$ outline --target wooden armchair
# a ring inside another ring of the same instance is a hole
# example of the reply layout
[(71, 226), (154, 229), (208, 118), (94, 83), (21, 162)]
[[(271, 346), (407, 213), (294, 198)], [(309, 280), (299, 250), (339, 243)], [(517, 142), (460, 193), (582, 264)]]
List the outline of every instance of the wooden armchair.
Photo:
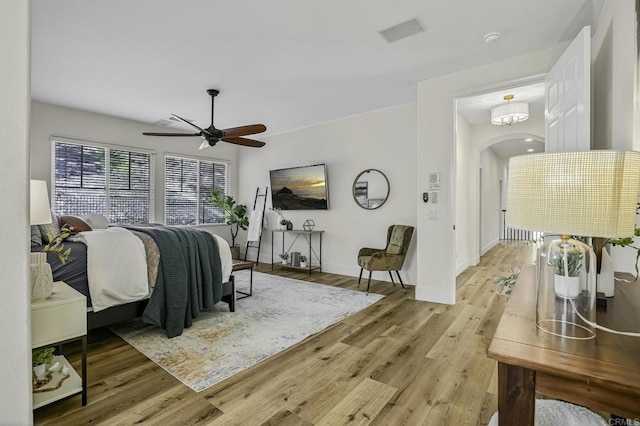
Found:
[(388, 228), (387, 237), (387, 243), (385, 249), (363, 248), (359, 250), (357, 259), (358, 263), (361, 268), (358, 284), (359, 287), (362, 275), (364, 269), (368, 270), (369, 274), (367, 286), (367, 294), (369, 291), (372, 271), (388, 271), (394, 286), (395, 282), (391, 271), (395, 271), (403, 290), (406, 291), (398, 270), (402, 268), (414, 230), (414, 227), (403, 225), (393, 225)]

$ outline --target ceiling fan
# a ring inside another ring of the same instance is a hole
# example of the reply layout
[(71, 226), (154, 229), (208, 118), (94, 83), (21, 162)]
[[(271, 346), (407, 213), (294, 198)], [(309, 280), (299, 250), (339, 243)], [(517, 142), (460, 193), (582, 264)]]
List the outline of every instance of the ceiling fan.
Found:
[(204, 129), (177, 115), (172, 114), (173, 117), (199, 130), (197, 133), (169, 133), (143, 132), (143, 135), (154, 136), (184, 137), (191, 136), (199, 136), (204, 140), (198, 149), (203, 149), (215, 145), (218, 141), (222, 141), (234, 144), (251, 147), (261, 147), (266, 144), (263, 142), (243, 137), (243, 136), (266, 132), (266, 126), (259, 124), (248, 125), (225, 129), (217, 129), (214, 125), (214, 103), (215, 97), (219, 94), (219, 90), (213, 89), (208, 89), (207, 92), (211, 97), (211, 124), (208, 128)]

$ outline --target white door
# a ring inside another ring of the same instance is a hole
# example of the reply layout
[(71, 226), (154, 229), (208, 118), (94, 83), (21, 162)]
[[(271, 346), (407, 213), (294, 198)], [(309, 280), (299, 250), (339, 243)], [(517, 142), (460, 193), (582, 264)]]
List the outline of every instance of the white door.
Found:
[(590, 49), (590, 27), (586, 25), (566, 50), (550, 71), (545, 80), (546, 91), (545, 102), (545, 143), (547, 152), (576, 151), (586, 151), (591, 149), (590, 126)]

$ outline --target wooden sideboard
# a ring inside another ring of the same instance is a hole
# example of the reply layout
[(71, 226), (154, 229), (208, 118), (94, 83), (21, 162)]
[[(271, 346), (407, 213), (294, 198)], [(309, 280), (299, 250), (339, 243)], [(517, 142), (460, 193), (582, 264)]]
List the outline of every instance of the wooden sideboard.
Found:
[[(580, 341), (553, 336), (536, 328), (535, 267), (526, 265), (521, 272), (488, 350), (488, 356), (498, 361), (498, 404), (500, 425), (534, 425), (535, 392), (551, 397), (632, 419), (640, 419), (640, 337), (623, 336), (598, 330), (595, 339)], [(609, 299), (607, 309), (597, 311), (597, 322), (606, 327), (618, 330), (640, 332), (640, 283), (617, 283), (615, 297)]]

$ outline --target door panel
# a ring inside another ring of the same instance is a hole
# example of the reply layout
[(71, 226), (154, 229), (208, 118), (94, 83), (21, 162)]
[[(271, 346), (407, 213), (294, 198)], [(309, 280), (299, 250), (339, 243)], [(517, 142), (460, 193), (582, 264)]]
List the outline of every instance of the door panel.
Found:
[(571, 151), (585, 151), (591, 149), (590, 127), (590, 26), (583, 29), (566, 50), (550, 71), (545, 80), (546, 89), (545, 100), (545, 144), (547, 152)]

